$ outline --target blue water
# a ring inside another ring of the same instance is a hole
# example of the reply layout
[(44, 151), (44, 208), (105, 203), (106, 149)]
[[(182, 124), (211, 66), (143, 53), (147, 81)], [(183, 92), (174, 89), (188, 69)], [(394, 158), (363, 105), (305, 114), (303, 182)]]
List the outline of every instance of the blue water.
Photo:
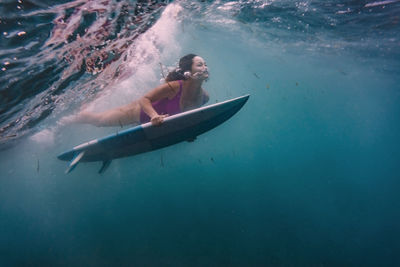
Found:
[[(0, 266), (166, 266), (399, 266), (400, 208), (399, 183), (400, 163), (400, 86), (400, 1), (178, 1), (153, 4), (111, 0), (101, 1), (23, 1), (0, 2), (0, 174)], [(80, 164), (71, 174), (65, 175), (66, 163), (56, 159), (58, 154), (80, 143), (115, 132), (121, 128), (98, 128), (86, 125), (64, 125), (61, 120), (83, 108), (100, 111), (130, 102), (158, 84), (166, 70), (176, 65), (178, 58), (186, 53), (195, 53), (205, 58), (210, 69), (210, 79), (205, 85), (212, 103), (249, 93), (250, 99), (240, 112), (221, 126), (199, 137), (192, 143), (183, 143), (164, 149), (132, 157), (115, 160), (103, 175), (97, 174), (101, 163)]]

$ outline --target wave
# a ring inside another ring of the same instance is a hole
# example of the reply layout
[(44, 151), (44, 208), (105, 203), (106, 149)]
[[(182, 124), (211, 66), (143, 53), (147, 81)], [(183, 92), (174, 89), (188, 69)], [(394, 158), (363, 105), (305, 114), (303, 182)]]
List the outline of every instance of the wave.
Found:
[[(291, 1), (287, 0), (217, 1), (154, 1), (76, 0), (72, 1), (59, 1), (52, 5), (38, 1), (9, 2), (0, 4), (2, 32), (0, 36), (0, 144), (5, 144), (33, 131), (45, 119), (53, 115), (71, 112), (83, 104), (89, 103), (101, 94), (110, 96), (117, 90), (122, 90), (120, 95), (115, 93), (115, 98), (123, 96), (127, 99), (137, 96), (150, 86), (149, 80), (158, 81), (160, 71), (154, 71), (162, 61), (170, 64), (179, 57), (179, 34), (190, 35), (185, 29), (186, 24), (195, 24), (207, 30), (220, 29), (227, 32), (241, 34), (248, 39), (259, 43), (267, 49), (271, 46), (280, 46), (282, 50), (292, 50), (296, 53), (315, 51), (322, 53), (347, 53), (366, 60), (377, 57), (395, 61), (400, 58), (398, 47), (399, 16), (400, 6), (399, 1)], [(100, 100), (92, 103), (92, 108), (107, 107), (108, 101)], [(393, 72), (398, 72), (397, 64), (387, 63)], [(162, 20), (163, 13), (170, 18)]]
[[(50, 7), (39, 4), (34, 6), (31, 2), (24, 2), (17, 11), (1, 18), (1, 25), (5, 25), (1, 38), (0, 58), (3, 63), (0, 81), (2, 85), (0, 92), (1, 97), (0, 108), (0, 143), (5, 143), (24, 135), (50, 115), (57, 106), (69, 106), (74, 103), (78, 103), (85, 99), (92, 99), (96, 94), (100, 90), (123, 74), (122, 68), (128, 56), (126, 51), (134, 44), (134, 40), (151, 28), (160, 16), (166, 5), (164, 1), (143, 2), (119, 1), (86, 1), (78, 0)], [(9, 10), (11, 4), (3, 4), (1, 11)]]

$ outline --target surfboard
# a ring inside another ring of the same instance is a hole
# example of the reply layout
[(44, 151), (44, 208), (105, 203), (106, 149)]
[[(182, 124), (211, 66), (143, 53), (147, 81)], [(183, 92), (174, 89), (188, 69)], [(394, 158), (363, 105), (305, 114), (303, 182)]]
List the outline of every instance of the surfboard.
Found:
[(153, 126), (150, 122), (127, 129), (105, 137), (89, 141), (74, 147), (70, 150), (59, 155), (58, 159), (70, 162), (66, 173), (70, 172), (81, 162), (87, 162), (102, 161), (103, 163), (99, 171), (100, 174), (107, 169), (113, 159), (131, 156), (142, 153), (166, 147), (184, 141), (192, 141), (198, 136), (218, 126), (230, 118), (239, 111), (248, 100), (249, 95), (245, 95), (240, 97), (202, 107), (184, 112), (164, 118), (164, 122), (158, 126)]

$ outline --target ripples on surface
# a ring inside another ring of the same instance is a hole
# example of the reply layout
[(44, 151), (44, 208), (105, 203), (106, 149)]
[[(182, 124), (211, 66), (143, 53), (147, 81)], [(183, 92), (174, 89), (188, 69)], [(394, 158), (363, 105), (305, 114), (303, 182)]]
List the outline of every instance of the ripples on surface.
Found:
[(150, 3), (144, 3), (129, 1), (107, 1), (75, 1), (53, 6), (26, 1), (12, 2), (1, 4), (1, 43), (0, 58), (2, 65), (0, 80), (1, 85), (0, 120), (1, 126), (0, 131), (2, 143), (21, 136), (51, 114), (55, 107), (65, 104), (70, 105), (83, 99), (90, 100), (100, 88), (117, 79), (121, 74), (121, 70), (127, 50), (138, 36), (152, 26), (166, 5), (161, 1), (154, 1)]
[[(400, 40), (397, 36), (400, 29), (400, 1), (384, 1), (380, 2), (366, 1), (284, 1), (273, 1), (234, 1), (230, 2), (216, 1), (204, 8), (196, 7), (199, 12), (204, 12), (211, 21), (228, 23), (229, 16), (236, 21), (249, 25), (249, 29), (255, 32), (258, 37), (264, 37), (265, 42), (278, 42), (285, 47), (301, 42), (305, 46), (311, 46), (318, 49), (330, 48), (335, 51), (339, 45), (344, 49), (350, 49), (354, 52), (361, 53), (365, 56), (375, 55), (382, 56), (393, 56), (400, 57), (398, 48)], [(224, 19), (215, 19), (219, 17)]]

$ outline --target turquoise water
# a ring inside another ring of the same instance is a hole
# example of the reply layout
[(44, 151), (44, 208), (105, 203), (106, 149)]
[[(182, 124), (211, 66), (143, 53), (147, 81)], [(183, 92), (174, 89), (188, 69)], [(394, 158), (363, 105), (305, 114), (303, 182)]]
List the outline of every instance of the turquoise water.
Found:
[[(82, 64), (76, 56), (71, 63), (62, 58), (80, 44), (78, 39), (55, 47), (42, 45), (54, 36), (52, 20), (65, 10), (77, 10), (77, 6), (58, 8), (40, 5), (27, 11), (31, 26), (41, 18), (43, 38), (35, 41), (42, 43), (30, 56), (49, 66), (60, 66), (53, 79), (47, 76), (25, 100), (15, 105), (3, 96), (10, 93), (3, 86), (2, 103), (2, 126), (11, 125), (1, 131), (4, 148), (0, 153), (0, 264), (6, 266), (109, 265), (148, 266), (393, 266), (398, 265), (400, 205), (399, 189), (400, 129), (398, 119), (400, 115), (398, 13), (399, 1), (357, 3), (342, 1), (283, 1), (203, 2), (177, 1), (161, 7), (149, 27), (136, 38), (120, 37), (132, 41), (120, 57), (96, 74), (84, 68), (74, 70), (70, 66)], [(161, 78), (160, 63), (166, 68), (175, 65), (179, 57), (192, 52), (201, 55), (210, 67), (210, 79), (205, 85), (211, 103), (250, 93), (251, 97), (240, 112), (221, 126), (199, 137), (192, 143), (183, 143), (164, 149), (132, 157), (115, 160), (103, 175), (98, 174), (101, 163), (80, 164), (71, 174), (65, 175), (66, 163), (56, 159), (58, 154), (80, 143), (115, 132), (121, 128), (99, 128), (83, 125), (63, 125), (59, 120), (78, 111), (81, 106), (97, 111), (128, 103), (159, 83)], [(26, 59), (3, 70), (2, 77), (18, 77), (14, 73), (36, 65)], [(2, 63), (13, 59), (4, 53), (21, 49), (6, 36), (2, 40)], [(118, 37), (113, 35), (101, 50), (117, 43)], [(25, 87), (10, 87), (26, 97)], [(31, 78), (32, 74), (20, 72), (19, 80)], [(38, 10), (47, 10), (46, 16), (37, 14)], [(98, 21), (103, 17), (96, 11)]]

